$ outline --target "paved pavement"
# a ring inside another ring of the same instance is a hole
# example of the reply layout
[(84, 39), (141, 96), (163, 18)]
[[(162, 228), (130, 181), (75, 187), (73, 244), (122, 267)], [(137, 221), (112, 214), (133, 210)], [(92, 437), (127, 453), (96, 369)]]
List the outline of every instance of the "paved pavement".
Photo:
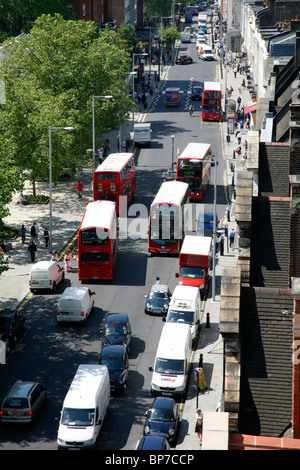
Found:
[[(223, 369), (223, 341), (219, 333), (220, 295), (220, 280), (223, 266), (234, 266), (236, 262), (237, 252), (236, 248), (228, 250), (226, 241), (223, 256), (217, 255), (216, 266), (216, 286), (215, 297), (213, 301), (210, 290), (202, 315), (202, 323), (199, 337), (192, 361), (193, 370), (198, 364), (200, 354), (203, 354), (203, 370), (207, 389), (202, 393), (197, 393), (193, 388), (192, 380), (182, 412), (182, 423), (177, 448), (181, 451), (191, 451), (201, 449), (194, 429), (195, 423), (195, 413), (198, 406), (203, 411), (215, 411), (222, 399)], [(10, 257), (10, 269), (0, 276), (0, 309), (7, 307), (12, 308), (18, 308), (29, 292), (28, 287), (28, 275), (32, 265), (27, 249), (30, 238), (30, 227), (35, 221), (40, 229), (37, 260), (45, 260), (50, 259), (50, 254), (45, 248), (42, 232), (45, 226), (49, 228), (49, 205), (36, 205), (20, 206), (16, 204), (19, 195), (15, 196), (9, 207), (11, 215), (6, 218), (5, 222), (10, 225), (20, 227), (23, 223), (27, 230), (26, 243), (22, 244), (20, 237), (12, 241), (12, 249), (8, 253)], [(86, 205), (91, 199), (92, 194), (91, 190), (92, 172), (91, 168), (84, 168), (73, 180), (59, 183), (52, 191), (53, 208), (52, 212), (53, 228), (53, 250), (59, 251), (61, 261), (63, 253), (74, 236), (74, 227), (79, 226)], [(223, 157), (227, 163), (227, 183), (231, 188), (232, 178), (231, 168), (233, 162), (236, 171), (243, 171), (243, 166), (240, 159), (233, 159), (233, 154), (236, 147), (234, 136), (227, 140), (227, 122), (221, 123), (223, 146)], [(231, 69), (227, 72), (223, 70), (222, 78), (219, 67), (219, 79), (233, 88), (231, 99), (236, 101), (240, 95), (244, 106), (251, 104), (251, 97), (247, 89), (241, 89), (242, 80), (246, 76), (238, 74), (235, 78)], [(235, 206), (233, 198), (229, 204), (230, 220), (226, 222), (230, 231), (235, 225), (234, 210)], [(111, 153), (117, 151), (118, 131), (109, 135), (111, 147)], [(76, 185), (78, 180), (82, 181), (84, 185), (83, 199), (79, 200), (76, 193)], [(38, 182), (36, 192), (49, 194), (48, 183)], [(29, 182), (25, 183), (24, 195), (32, 192)], [(158, 85), (163, 83), (164, 77), (168, 70), (169, 64), (163, 68), (162, 78)], [(247, 129), (243, 128), (242, 133), (242, 145), (247, 137)], [(135, 119), (140, 120), (143, 114), (135, 113)], [(148, 109), (151, 105), (151, 100), (155, 99), (155, 93), (148, 102)]]

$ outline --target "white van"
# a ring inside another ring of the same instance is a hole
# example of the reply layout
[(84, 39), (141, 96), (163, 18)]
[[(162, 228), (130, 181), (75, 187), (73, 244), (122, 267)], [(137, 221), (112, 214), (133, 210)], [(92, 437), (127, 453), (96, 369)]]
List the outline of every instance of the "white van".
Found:
[(190, 325), (191, 333), (193, 342), (195, 340), (199, 325), (200, 320), (201, 304), (200, 293), (198, 287), (195, 286), (180, 285), (176, 286), (169, 305), (167, 316), (162, 319), (168, 323), (182, 323)]
[(94, 306), (94, 301), (92, 296), (96, 294), (86, 287), (68, 287), (61, 296), (58, 303), (57, 316), (57, 322), (85, 322), (90, 314)]
[(60, 420), (57, 438), (57, 445), (59, 449), (65, 449), (84, 450), (94, 447), (102, 426), (110, 399), (110, 386), (109, 375), (107, 367), (103, 365), (85, 364), (79, 366), (64, 401), (62, 410)]
[(192, 351), (192, 340), (190, 327), (188, 324), (172, 323), (166, 323), (163, 328), (158, 346), (154, 363), (154, 368), (149, 367), (149, 371), (152, 372), (151, 389), (151, 394), (155, 396), (167, 396), (180, 397), (184, 395), (187, 387), (190, 370), (190, 363)]
[(35, 264), (31, 269), (29, 275), (29, 287), (31, 292), (44, 289), (54, 291), (55, 293), (57, 285), (64, 280), (64, 270), (54, 261), (40, 261)]
[(214, 60), (214, 55), (212, 50), (210, 46), (203, 44), (201, 44), (198, 48), (198, 56), (203, 60)]

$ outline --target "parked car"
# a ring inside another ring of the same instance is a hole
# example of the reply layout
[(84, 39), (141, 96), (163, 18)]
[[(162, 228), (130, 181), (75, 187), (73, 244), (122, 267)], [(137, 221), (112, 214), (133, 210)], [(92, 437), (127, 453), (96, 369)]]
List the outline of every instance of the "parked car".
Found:
[(156, 436), (144, 436), (142, 439), (137, 442), (136, 450), (150, 450), (165, 451), (170, 449), (170, 446), (168, 442), (165, 438)]
[(146, 295), (145, 312), (147, 314), (159, 314), (166, 315), (171, 297), (171, 293), (167, 285), (159, 284), (154, 284), (151, 289), (148, 295)]
[(189, 56), (185, 54), (186, 55), (179, 55), (176, 59), (176, 64), (189, 64), (193, 63), (193, 61), (192, 57)]
[[(200, 212), (198, 220), (197, 229), (197, 235), (204, 236), (212, 237), (213, 235), (214, 214), (214, 212), (212, 211), (207, 211), (205, 212)], [(217, 229), (219, 223), (217, 215), (216, 216), (216, 227)]]
[(120, 344), (118, 345), (104, 346), (101, 351), (99, 360), (99, 364), (107, 366), (110, 378), (110, 388), (112, 392), (114, 391), (118, 392), (119, 391), (124, 392), (127, 386), (128, 372), (129, 363), (128, 358), (127, 350), (125, 346)]
[(19, 339), (23, 336), (25, 329), (25, 317), (18, 312), (11, 310), (5, 309), (0, 311), (0, 336), (3, 341), (8, 341), (9, 348), (14, 347)]
[(104, 328), (100, 332), (102, 335), (101, 340), (101, 348), (106, 345), (114, 345), (121, 344), (126, 346), (128, 353), (130, 349), (131, 335), (131, 327), (128, 315), (124, 313), (108, 313), (104, 321)]
[(22, 381), (18, 380), (10, 389), (3, 401), (0, 413), (0, 420), (4, 423), (30, 423), (35, 422), (37, 415), (46, 401), (47, 392), (44, 386), (40, 383), (29, 381)]
[(201, 102), (202, 98), (203, 88), (202, 86), (193, 86), (192, 88), (192, 92), (191, 96), (193, 100), (200, 100)]
[(178, 436), (180, 421), (179, 406), (177, 402), (173, 399), (169, 397), (157, 397), (154, 401), (152, 406), (146, 413), (146, 420), (143, 431), (145, 435), (158, 436), (163, 437), (168, 440), (170, 444), (175, 442)]

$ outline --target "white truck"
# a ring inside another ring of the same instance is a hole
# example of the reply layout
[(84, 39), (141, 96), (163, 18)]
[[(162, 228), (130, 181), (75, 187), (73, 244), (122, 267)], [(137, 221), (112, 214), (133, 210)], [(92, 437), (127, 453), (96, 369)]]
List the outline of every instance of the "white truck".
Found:
[(92, 364), (81, 364), (78, 368), (63, 403), (57, 438), (57, 443), (58, 449), (80, 450), (84, 450), (93, 448), (99, 435), (107, 410), (110, 400), (110, 385), (109, 374), (107, 366)]
[(189, 324), (179, 323), (166, 323), (163, 328), (157, 350), (153, 368), (149, 366), (149, 371), (152, 372), (151, 389), (152, 396), (163, 396), (182, 397), (186, 392), (189, 377), (191, 369), (190, 362), (192, 350), (192, 338)]
[(134, 126), (133, 132), (130, 133), (131, 140), (135, 143), (134, 144), (139, 146), (142, 145), (149, 145), (150, 147), (152, 133), (151, 124), (152, 123), (135, 123)]
[(198, 288), (194, 286), (182, 285), (177, 285), (174, 290), (168, 310), (167, 316), (162, 319), (168, 323), (178, 323), (191, 325), (190, 326), (193, 343), (195, 341), (200, 322), (201, 304), (200, 293)]
[(191, 33), (189, 31), (185, 31), (181, 33), (181, 42), (184, 43), (189, 43), (191, 40)]

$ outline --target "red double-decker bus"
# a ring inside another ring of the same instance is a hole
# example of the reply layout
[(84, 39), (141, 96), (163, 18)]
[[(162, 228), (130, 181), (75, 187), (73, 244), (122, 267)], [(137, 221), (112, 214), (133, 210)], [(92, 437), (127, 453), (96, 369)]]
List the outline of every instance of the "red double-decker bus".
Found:
[(217, 121), (221, 121), (221, 104), (222, 96), (221, 87), (220, 83), (216, 82), (208, 82), (204, 82), (202, 98), (202, 120)]
[(89, 203), (85, 210), (78, 234), (78, 272), (79, 280), (83, 281), (92, 280), (113, 280), (118, 251), (118, 235), (117, 218), (116, 203), (111, 201), (95, 201)]
[(94, 172), (93, 181), (93, 197), (94, 201), (101, 200), (108, 200), (116, 202), (117, 212), (118, 215), (124, 211), (131, 201), (136, 191), (136, 171), (133, 153), (112, 153), (105, 159), (103, 163), (98, 166)]
[(185, 182), (189, 184), (189, 200), (201, 200), (208, 187), (210, 179), (212, 151), (210, 144), (202, 143), (189, 143), (178, 158), (177, 165), (176, 180)]
[(161, 253), (170, 254), (179, 253), (182, 242), (186, 231), (187, 221), (185, 218), (185, 205), (189, 200), (188, 192), (189, 188), (187, 183), (176, 181), (167, 181), (162, 184), (151, 205), (150, 209), (149, 232), (148, 249), (149, 253)]

